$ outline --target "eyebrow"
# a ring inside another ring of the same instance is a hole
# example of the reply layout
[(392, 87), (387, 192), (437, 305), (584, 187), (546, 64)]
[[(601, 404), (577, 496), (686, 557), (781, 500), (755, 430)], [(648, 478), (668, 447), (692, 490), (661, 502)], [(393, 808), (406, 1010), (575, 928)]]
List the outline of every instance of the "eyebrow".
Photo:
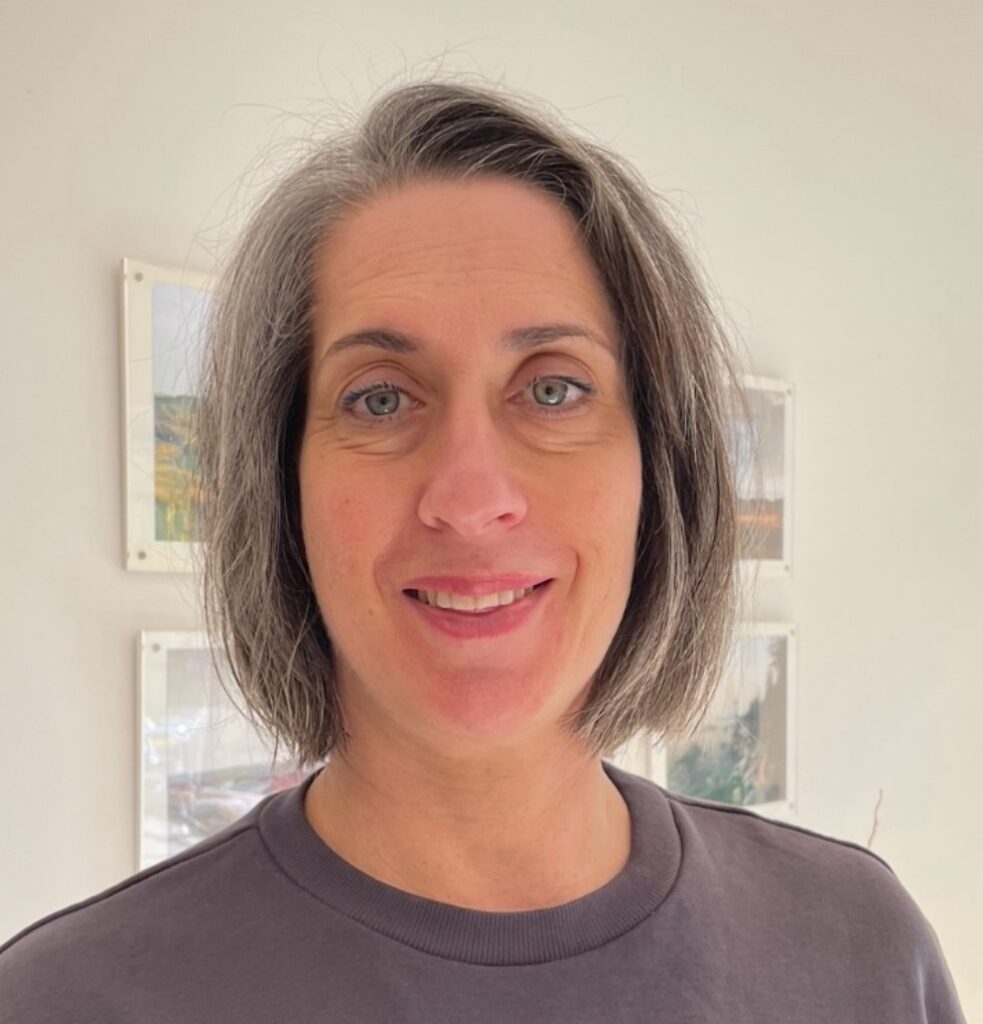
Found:
[[(498, 346), (505, 351), (524, 352), (561, 338), (584, 338), (600, 346), (613, 354), (610, 345), (602, 335), (584, 326), (568, 323), (548, 323), (513, 328), (500, 335)], [(372, 328), (347, 334), (331, 343), (319, 361), (320, 365), (331, 357), (345, 350), (358, 346), (368, 346), (402, 354), (416, 354), (427, 351), (427, 343), (418, 337), (390, 329)]]

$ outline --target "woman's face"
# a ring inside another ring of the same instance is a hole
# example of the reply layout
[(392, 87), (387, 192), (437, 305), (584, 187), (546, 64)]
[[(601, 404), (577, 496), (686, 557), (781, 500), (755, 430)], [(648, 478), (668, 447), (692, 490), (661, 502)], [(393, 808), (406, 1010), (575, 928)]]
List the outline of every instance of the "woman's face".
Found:
[[(543, 192), (507, 179), (489, 177), (468, 183), (420, 182), (376, 197), (342, 221), (319, 252), (309, 398), (299, 464), (303, 538), (319, 606), (332, 642), (346, 724), (356, 741), (360, 730), (437, 749), (474, 751), (476, 744), (554, 743), (560, 736), (558, 717), (582, 700), (620, 622), (630, 588), (641, 499), (641, 452), (619, 365), (617, 327), (600, 280), (569, 213)], [(506, 608), (485, 614), (431, 609), (406, 592), (418, 577), (457, 576), (435, 588), (451, 592), (519, 589), (523, 581), (488, 581), (506, 573), (551, 582)], [(372, 330), (368, 343), (349, 336)], [(562, 324), (571, 330), (528, 330)]]

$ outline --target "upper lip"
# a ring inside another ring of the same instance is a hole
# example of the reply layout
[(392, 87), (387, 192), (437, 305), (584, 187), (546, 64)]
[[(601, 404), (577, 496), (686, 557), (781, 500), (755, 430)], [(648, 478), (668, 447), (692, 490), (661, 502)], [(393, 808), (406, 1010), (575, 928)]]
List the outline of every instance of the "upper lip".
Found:
[(546, 581), (552, 578), (539, 574), (534, 574), (510, 572), (491, 575), (473, 576), (445, 575), (420, 577), (407, 581), (403, 588), (426, 591), (437, 591), (475, 597), (507, 591), (525, 589)]

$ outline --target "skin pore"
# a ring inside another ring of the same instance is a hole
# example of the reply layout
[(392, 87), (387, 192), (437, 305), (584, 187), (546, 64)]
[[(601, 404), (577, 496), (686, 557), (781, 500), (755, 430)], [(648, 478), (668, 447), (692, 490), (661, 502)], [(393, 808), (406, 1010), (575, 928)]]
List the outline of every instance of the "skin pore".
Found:
[[(617, 326), (598, 274), (568, 211), (539, 189), (489, 175), (469, 182), (420, 181), (378, 195), (343, 218), (319, 250), (308, 404), (298, 466), (304, 544), (318, 603), (332, 643), (350, 748), (335, 751), (306, 794), (304, 813), (316, 833), (343, 859), (378, 880), (421, 896), (477, 910), (518, 911), (557, 906), (600, 888), (622, 870), (630, 854), (630, 814), (599, 761), (559, 725), (560, 716), (581, 704), (622, 617), (631, 583), (641, 498), (641, 451), (619, 363)], [(402, 591), (414, 576), (491, 574), (507, 570), (554, 578), (530, 620), (504, 636), (459, 640), (430, 627)], [(558, 323), (577, 325), (598, 338), (564, 335), (522, 352), (499, 344), (512, 328)], [(417, 352), (354, 344), (325, 357), (333, 341), (367, 329), (397, 331), (418, 340)], [(375, 383), (380, 389), (344, 405), (345, 396)]]

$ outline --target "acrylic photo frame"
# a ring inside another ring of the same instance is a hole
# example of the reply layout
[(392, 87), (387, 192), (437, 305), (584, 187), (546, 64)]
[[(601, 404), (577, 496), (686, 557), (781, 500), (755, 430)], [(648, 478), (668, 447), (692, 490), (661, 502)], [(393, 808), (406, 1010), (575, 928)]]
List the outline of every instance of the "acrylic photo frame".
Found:
[(140, 691), (139, 697), (138, 746), (140, 753), (138, 870), (185, 850), (235, 822), (265, 796), (298, 784), (319, 766), (303, 771), (281, 750), (274, 764), (271, 748), (225, 694), (211, 663), (211, 651), (205, 633), (192, 631), (140, 631), (138, 645)]
[(778, 622), (742, 623), (732, 646), (726, 668), (703, 721), (691, 738), (668, 740), (650, 733), (646, 776), (664, 788), (688, 797), (749, 808), (776, 819), (791, 819), (796, 815), (797, 753), (796, 720), (796, 625)]
[(210, 302), (211, 287), (209, 275), (191, 270), (164, 267), (126, 258), (121, 261), (122, 336), (122, 416), (125, 541), (124, 564), (129, 571), (192, 572), (197, 547), (196, 516), (202, 497), (198, 486), (192, 420), (197, 398), (201, 351), (201, 333)]
[[(794, 389), (788, 381), (747, 373), (742, 378), (742, 387), (747, 398), (751, 416), (750, 423), (731, 421), (728, 425), (728, 447), (736, 477), (738, 497), (738, 524), (741, 537), (740, 567), (743, 573), (753, 572), (759, 578), (792, 578), (793, 455)], [(759, 464), (755, 467), (752, 460), (756, 455)]]

